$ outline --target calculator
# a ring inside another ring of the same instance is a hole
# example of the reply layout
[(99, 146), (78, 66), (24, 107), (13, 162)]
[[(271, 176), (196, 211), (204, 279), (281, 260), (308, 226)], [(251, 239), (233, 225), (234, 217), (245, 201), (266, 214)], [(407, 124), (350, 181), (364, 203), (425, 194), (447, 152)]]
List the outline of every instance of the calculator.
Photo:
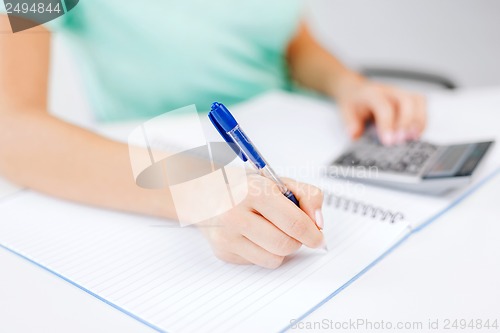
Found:
[(332, 177), (344, 178), (372, 184), (404, 190), (433, 194), (442, 194), (465, 185), (469, 183), (474, 172), (494, 142), (490, 141), (447, 145), (438, 145), (423, 141), (410, 141), (404, 144), (389, 146), (385, 146), (379, 141), (374, 127), (370, 127), (362, 137), (354, 143), (328, 166), (328, 175)]

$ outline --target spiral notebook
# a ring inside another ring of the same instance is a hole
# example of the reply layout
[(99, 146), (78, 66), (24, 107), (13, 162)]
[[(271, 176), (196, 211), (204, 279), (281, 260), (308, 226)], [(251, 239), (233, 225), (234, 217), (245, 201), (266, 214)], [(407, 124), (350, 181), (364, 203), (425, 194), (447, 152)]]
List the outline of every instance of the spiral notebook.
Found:
[(240, 266), (223, 263), (214, 257), (207, 243), (194, 227), (181, 228), (172, 222), (96, 209), (62, 201), (31, 192), (26, 192), (1, 203), (0, 240), (1, 246), (37, 264), (160, 332), (232, 332), (280, 331), (309, 311), (345, 284), (398, 242), (409, 234), (410, 230), (403, 213), (359, 202), (331, 193), (325, 195), (325, 235), (330, 251), (325, 254), (320, 251), (303, 248), (293, 255), (277, 270), (269, 270), (253, 266)]
[[(98, 209), (67, 202), (27, 191), (1, 201), (0, 246), (48, 271), (159, 332), (283, 332), (326, 302), (375, 264), (419, 227), (408, 219), (406, 210), (393, 209), (333, 192), (326, 192), (324, 205), (325, 225), (325, 238), (330, 250), (327, 254), (304, 248), (288, 258), (279, 269), (269, 270), (253, 266), (240, 266), (223, 263), (215, 258), (206, 242), (195, 227), (179, 227), (176, 223), (152, 218)], [(500, 169), (467, 191), (446, 207), (451, 207), (500, 172)], [(443, 209), (427, 222), (442, 214)]]

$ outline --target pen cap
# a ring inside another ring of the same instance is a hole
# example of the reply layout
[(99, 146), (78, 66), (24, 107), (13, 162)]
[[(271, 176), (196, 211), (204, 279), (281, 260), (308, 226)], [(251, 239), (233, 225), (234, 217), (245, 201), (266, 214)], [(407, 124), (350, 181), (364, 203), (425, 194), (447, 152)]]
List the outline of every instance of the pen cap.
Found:
[(214, 102), (211, 107), (210, 115), (215, 119), (218, 125), (225, 133), (229, 132), (235, 128), (238, 124), (235, 119), (229, 111), (222, 103)]
[[(236, 121), (224, 105), (220, 103), (214, 102), (211, 107), (211, 111), (209, 112), (208, 116), (210, 120), (216, 129), (237, 155), (245, 162), (247, 161), (247, 157), (239, 147), (233, 140), (231, 136), (226, 133), (234, 129), (238, 125)], [(226, 130), (227, 127), (230, 130)]]
[(224, 139), (230, 144), (235, 152), (241, 157), (245, 163), (248, 159), (258, 169), (264, 168), (267, 164), (257, 149), (244, 133), (231, 113), (222, 103), (214, 102), (211, 107), (211, 111), (209, 113), (209, 118)]

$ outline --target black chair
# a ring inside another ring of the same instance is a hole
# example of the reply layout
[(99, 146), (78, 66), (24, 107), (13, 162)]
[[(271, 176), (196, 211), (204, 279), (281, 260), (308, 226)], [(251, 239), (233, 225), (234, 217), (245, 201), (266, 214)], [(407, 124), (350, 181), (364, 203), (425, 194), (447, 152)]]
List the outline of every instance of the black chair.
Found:
[(456, 89), (458, 86), (453, 80), (441, 75), (423, 71), (417, 71), (399, 68), (377, 67), (371, 67), (367, 66), (362, 68), (361, 69), (361, 73), (366, 76), (372, 78), (377, 78), (402, 81), (412, 81), (412, 82), (436, 85), (443, 89), (452, 90)]

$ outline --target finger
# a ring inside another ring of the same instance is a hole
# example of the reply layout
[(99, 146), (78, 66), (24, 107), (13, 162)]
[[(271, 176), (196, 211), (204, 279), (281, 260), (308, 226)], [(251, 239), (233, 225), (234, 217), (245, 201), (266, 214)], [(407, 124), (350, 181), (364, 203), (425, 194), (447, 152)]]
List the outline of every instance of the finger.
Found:
[(417, 96), (416, 97), (416, 120), (414, 125), (412, 126), (412, 130), (411, 130), (413, 137), (415, 140), (419, 138), (424, 130), (427, 124), (427, 102), (425, 98), (425, 97), (419, 95)]
[(372, 99), (370, 106), (374, 115), (375, 121), (380, 138), (383, 144), (387, 145), (391, 145), (395, 143), (395, 133), (394, 133), (396, 121), (396, 112), (395, 108), (391, 103), (387, 97), (383, 96), (377, 96)]
[(395, 138), (396, 143), (401, 144), (411, 137), (411, 132), (412, 128), (415, 124), (418, 110), (417, 111), (416, 99), (411, 95), (401, 92), (396, 92), (395, 96), (394, 96), (397, 101), (398, 108), (397, 127)]
[(284, 256), (280, 256), (269, 252), (254, 243), (241, 235), (241, 239), (238, 240), (237, 255), (250, 262), (254, 264), (265, 268), (272, 269), (279, 267), (282, 263), (284, 259)]
[(239, 225), (242, 226), (240, 233), (254, 243), (267, 251), (280, 256), (286, 256), (298, 250), (302, 245), (300, 242), (286, 234), (270, 222), (263, 217), (254, 213), (249, 212), (247, 216), (244, 217), (245, 223)]
[(256, 197), (252, 208), (256, 210), (268, 220), (285, 233), (308, 247), (315, 248), (322, 246), (323, 242), (323, 235), (318, 229), (314, 221), (303, 211), (283, 195), (272, 181), (267, 179), (263, 180), (265, 188), (263, 194)]
[(318, 221), (316, 221), (317, 211), (322, 209), (323, 199), (323, 194), (321, 190), (317, 187), (312, 185), (299, 182), (287, 178), (283, 179), (287, 186), (290, 191), (295, 195), (299, 202), (300, 209), (306, 213), (318, 226), (322, 230), (323, 226), (318, 225)]
[(356, 139), (360, 137), (364, 130), (364, 120), (362, 116), (356, 111), (355, 107), (348, 106), (344, 105), (345, 106), (341, 106), (342, 112), (343, 117), (347, 127), (349, 134), (352, 139)]

